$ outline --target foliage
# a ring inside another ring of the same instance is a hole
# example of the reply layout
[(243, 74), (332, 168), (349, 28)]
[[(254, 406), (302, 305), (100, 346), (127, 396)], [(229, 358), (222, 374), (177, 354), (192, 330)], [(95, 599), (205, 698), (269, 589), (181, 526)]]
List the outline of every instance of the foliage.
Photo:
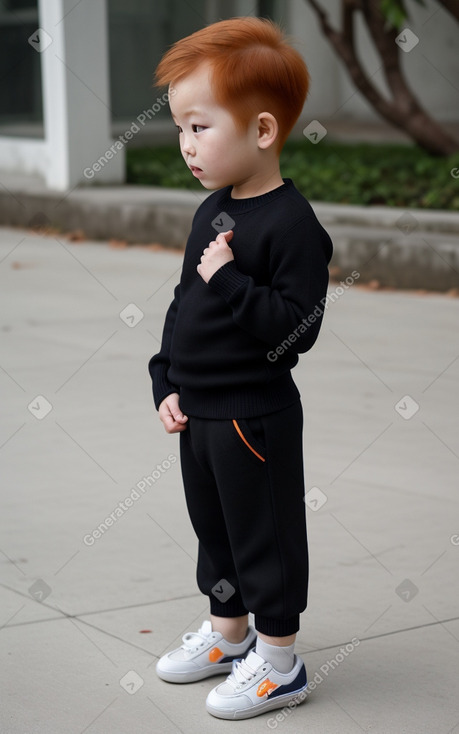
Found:
[[(300, 191), (310, 200), (359, 205), (383, 205), (401, 207), (459, 210), (459, 179), (451, 177), (451, 169), (459, 169), (459, 158), (457, 154), (448, 158), (433, 157), (415, 146), (395, 144), (345, 144), (321, 142), (315, 145), (307, 141), (293, 141), (287, 143), (281, 155), (281, 170), (284, 178), (292, 178)], [(202, 185), (190, 174), (176, 146), (166, 146), (154, 148), (132, 149), (127, 151), (127, 179), (129, 183), (147, 185), (203, 190)]]
[[(387, 21), (389, 26), (399, 30), (408, 18), (408, 13), (402, 0), (380, 0), (380, 9)], [(420, 5), (424, 5), (424, 0), (415, 0)]]

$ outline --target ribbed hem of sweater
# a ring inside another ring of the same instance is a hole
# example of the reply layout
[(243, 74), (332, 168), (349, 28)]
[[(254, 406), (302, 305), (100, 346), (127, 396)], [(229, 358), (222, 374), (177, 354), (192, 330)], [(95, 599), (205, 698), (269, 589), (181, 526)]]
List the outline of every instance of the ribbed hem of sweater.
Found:
[(195, 389), (191, 390), (182, 386), (180, 392), (180, 408), (184, 414), (207, 419), (226, 419), (249, 418), (267, 414), (281, 410), (293, 404), (300, 399), (300, 395), (291, 375), (287, 373), (267, 384), (228, 387), (223, 389)]

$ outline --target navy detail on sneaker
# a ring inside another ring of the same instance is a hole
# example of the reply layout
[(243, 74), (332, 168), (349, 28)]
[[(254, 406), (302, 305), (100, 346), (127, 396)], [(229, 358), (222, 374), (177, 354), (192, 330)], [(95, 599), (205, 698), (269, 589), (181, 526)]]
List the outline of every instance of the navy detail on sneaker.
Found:
[(303, 666), (294, 680), (289, 684), (282, 685), (277, 688), (268, 696), (268, 701), (278, 696), (284, 695), (289, 693), (293, 693), (302, 689), (306, 686), (307, 682), (306, 670), (304, 664)]
[(236, 660), (240, 660), (240, 653), (236, 656), (226, 656), (220, 659), (217, 664), (227, 663), (229, 662), (233, 662)]
[(238, 662), (243, 660), (253, 648), (254, 650), (253, 643), (251, 643), (248, 647), (243, 653), (239, 653), (233, 656), (226, 656), (220, 660), (219, 659), (218, 664), (222, 663), (231, 662)]

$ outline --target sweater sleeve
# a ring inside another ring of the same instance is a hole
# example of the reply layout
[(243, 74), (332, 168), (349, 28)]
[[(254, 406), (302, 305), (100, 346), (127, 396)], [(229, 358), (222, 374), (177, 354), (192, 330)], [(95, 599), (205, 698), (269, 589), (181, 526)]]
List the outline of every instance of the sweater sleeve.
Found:
[(241, 272), (234, 260), (221, 267), (209, 281), (209, 286), (220, 294), (232, 309), (234, 322), (254, 337), (275, 348), (290, 336), (293, 350), (299, 353), (307, 352), (316, 341), (321, 325), (328, 282), (328, 263), (331, 256), (332, 246), (329, 236), (314, 217), (304, 217), (289, 228), (281, 239), (271, 247), (271, 263), (272, 280), (270, 285), (257, 285), (252, 277)]
[(167, 312), (163, 331), (160, 351), (150, 359), (148, 367), (152, 380), (153, 396), (156, 409), (158, 410), (161, 403), (168, 394), (181, 392), (179, 387), (173, 384), (168, 380), (167, 373), (170, 366), (170, 349), (172, 338), (180, 297), (180, 285), (177, 285), (174, 292), (174, 298)]

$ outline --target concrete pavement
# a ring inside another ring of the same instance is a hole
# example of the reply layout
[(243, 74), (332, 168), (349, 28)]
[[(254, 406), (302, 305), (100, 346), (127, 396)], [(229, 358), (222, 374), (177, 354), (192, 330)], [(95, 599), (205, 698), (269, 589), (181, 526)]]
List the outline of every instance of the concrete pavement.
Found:
[(459, 451), (458, 410), (459, 379), (458, 300), (442, 296), (364, 290), (356, 284), (341, 292), (331, 284), (332, 299), (317, 346), (302, 358), (294, 373), (302, 394), (305, 417), (306, 494), (312, 571), (309, 609), (304, 613), (297, 648), (316, 687), (305, 704), (292, 711), (274, 712), (240, 724), (212, 719), (203, 708), (206, 694), (219, 678), (179, 687), (157, 680), (153, 667), (158, 657), (207, 616), (207, 604), (195, 585), (196, 541), (188, 519), (180, 478), (177, 437), (165, 435), (153, 406), (146, 362), (159, 345), (164, 315), (180, 273), (181, 253), (140, 248), (115, 249), (100, 243), (76, 243), (15, 229), (0, 230), (0, 296), (2, 300), (0, 470), (2, 479), (0, 620), (1, 680), (0, 731), (4, 734), (216, 733), (243, 727), (244, 732), (308, 732), (312, 734), (452, 734), (459, 731), (459, 613), (456, 584), (459, 555), (459, 503), (457, 485)]

